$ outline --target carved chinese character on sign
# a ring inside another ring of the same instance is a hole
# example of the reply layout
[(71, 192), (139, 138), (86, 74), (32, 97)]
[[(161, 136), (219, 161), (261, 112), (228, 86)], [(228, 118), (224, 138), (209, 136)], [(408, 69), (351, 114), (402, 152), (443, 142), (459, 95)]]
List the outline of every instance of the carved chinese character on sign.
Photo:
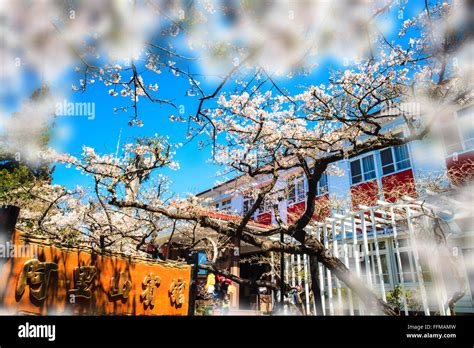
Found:
[(182, 278), (177, 278), (179, 279), (174, 279), (171, 283), (169, 289), (169, 294), (172, 305), (173, 303), (176, 307), (180, 307), (184, 302), (184, 298), (185, 298), (184, 292), (185, 286), (186, 284)]
[(96, 267), (92, 266), (81, 266), (75, 268), (74, 273), (74, 278), (75, 288), (69, 290), (68, 293), (76, 297), (82, 298), (91, 299), (92, 295), (92, 291), (93, 281), (97, 273)]
[(118, 279), (115, 278), (117, 277), (113, 277), (111, 281), (111, 287), (109, 291), (109, 294), (111, 298), (115, 298), (120, 296), (125, 299), (129, 297), (128, 296), (132, 286), (131, 281), (127, 279), (125, 273), (121, 272), (118, 277)]
[(37, 300), (42, 301), (47, 297), (48, 292), (48, 288), (51, 272), (57, 271), (58, 265), (52, 262), (41, 262), (36, 259), (32, 259), (24, 263), (22, 271), (19, 277), (16, 289), (16, 296), (20, 298), (24, 292), (26, 285), (29, 284), (30, 288), (30, 295)]
[(143, 302), (145, 306), (149, 306), (153, 307), (154, 306), (155, 294), (155, 290), (160, 284), (161, 279), (157, 276), (154, 276), (152, 272), (150, 274), (144, 277), (142, 284), (145, 289), (140, 295), (140, 297)]

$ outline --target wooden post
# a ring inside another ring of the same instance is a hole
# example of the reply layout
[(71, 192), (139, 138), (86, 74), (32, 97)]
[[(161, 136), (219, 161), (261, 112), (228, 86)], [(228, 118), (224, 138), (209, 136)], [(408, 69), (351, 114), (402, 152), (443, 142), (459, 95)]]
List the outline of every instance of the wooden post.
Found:
[[(240, 278), (240, 240), (236, 238), (234, 241), (234, 250), (232, 250), (231, 258), (230, 273)], [(231, 297), (231, 304), (230, 304), (232, 308), (239, 309), (239, 294), (240, 288), (239, 284), (233, 282), (231, 286), (232, 286)]]

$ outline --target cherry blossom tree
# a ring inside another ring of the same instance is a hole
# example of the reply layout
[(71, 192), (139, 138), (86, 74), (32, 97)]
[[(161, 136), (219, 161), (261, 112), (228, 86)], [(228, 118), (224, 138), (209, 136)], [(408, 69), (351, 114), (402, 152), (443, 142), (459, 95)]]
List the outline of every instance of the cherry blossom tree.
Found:
[[(388, 39), (383, 24), (392, 11), (404, 13), (405, 7), (401, 2), (338, 2), (332, 7), (326, 1), (273, 3), (267, 7), (257, 3), (191, 1), (165, 2), (86, 2), (73, 9), (57, 3), (38, 3), (24, 11), (23, 4), (12, 3), (10, 27), (22, 22), (21, 30), (29, 39), (18, 48), (19, 39), (6, 46), (10, 55), (24, 48), (24, 58), (34, 65), (38, 56), (47, 62), (37, 71), (61, 70), (74, 66), (80, 78), (71, 90), (85, 92), (92, 83), (101, 83), (110, 88), (108, 94), (118, 98), (128, 98), (130, 104), (117, 106), (117, 110), (134, 110), (129, 124), (142, 126), (139, 104), (143, 100), (175, 106), (172, 100), (161, 98), (159, 87), (163, 78), (184, 78), (189, 83), (185, 95), (197, 99), (197, 109), (187, 114), (171, 115), (169, 119), (188, 122), (190, 143), (197, 137), (209, 136), (203, 145), (212, 147), (213, 161), (221, 166), (226, 174), (241, 177), (237, 191), (252, 189), (253, 203), (242, 218), (224, 221), (214, 218), (206, 201), (192, 195), (182, 199), (172, 195), (167, 188), (168, 179), (156, 173), (165, 168), (179, 168), (171, 158), (177, 148), (164, 137), (142, 138), (125, 146), (121, 154), (102, 155), (85, 145), (82, 156), (48, 153), (49, 159), (73, 166), (92, 178), (94, 185), (88, 193), (81, 189), (71, 192), (57, 186), (37, 187), (26, 191), (42, 203), (41, 213), (33, 218), (37, 230), (60, 237), (66, 230), (74, 233), (77, 243), (90, 239), (102, 250), (139, 252), (156, 231), (169, 230), (188, 237), (188, 244), (193, 245), (204, 237), (212, 236), (219, 248), (246, 242), (265, 251), (310, 255), (312, 267), (322, 263), (359, 296), (368, 308), (392, 315), (396, 312), (379, 299), (307, 230), (314, 221), (317, 184), (324, 172), (338, 172), (336, 162), (375, 150), (421, 140), (434, 129), (439, 115), (472, 101), (472, 82), (468, 77), (472, 70), (469, 53), (472, 48), (472, 33), (469, 29), (468, 4), (431, 4), (428, 0), (420, 13), (401, 24), (398, 41)], [(252, 223), (252, 215), (268, 201), (275, 202), (284, 196), (286, 172), (302, 171), (308, 183), (305, 211), (290, 222), (279, 218), (277, 204), (272, 205), (278, 224), (263, 230)], [(328, 57), (343, 61), (330, 72), (327, 83), (305, 85), (297, 92), (285, 90), (281, 80), (311, 75), (320, 60)], [(402, 138), (386, 129), (385, 125), (396, 121), (403, 123), (408, 133)], [(219, 78), (209, 92), (201, 87), (201, 71)], [(28, 18), (36, 11), (55, 14), (36, 22)], [(43, 59), (57, 51), (62, 52), (61, 59)], [(291, 242), (274, 239), (280, 235), (287, 236)], [(213, 265), (211, 270), (227, 274)], [(10, 68), (11, 79), (17, 72)], [(247, 282), (234, 276), (235, 281)]]

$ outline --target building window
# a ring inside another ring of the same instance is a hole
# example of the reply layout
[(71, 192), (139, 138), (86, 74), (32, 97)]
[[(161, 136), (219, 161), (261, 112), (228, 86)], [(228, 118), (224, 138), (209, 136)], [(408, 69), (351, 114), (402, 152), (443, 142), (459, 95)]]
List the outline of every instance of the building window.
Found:
[[(413, 283), (418, 281), (415, 261), (413, 253), (408, 243), (408, 239), (399, 239), (399, 247), (400, 259), (403, 272), (399, 269), (398, 262), (396, 262), (396, 266), (398, 277), (398, 282), (401, 283), (401, 277), (402, 273), (403, 273), (403, 277), (404, 283)], [(431, 282), (431, 274), (429, 270), (429, 266), (423, 258), (419, 258), (419, 263), (421, 268), (423, 280), (426, 282)], [(393, 242), (395, 248), (395, 239)], [(393, 256), (396, 258), (396, 255)]]
[[(322, 173), (320, 178), (317, 184), (317, 190), (316, 195), (322, 195), (328, 193), (328, 177), (326, 172)], [(311, 176), (314, 172), (314, 168), (311, 168), (310, 171)]]
[(255, 201), (252, 197), (245, 196), (243, 202), (243, 208), (242, 210), (244, 215), (248, 213), (248, 212), (252, 207)]
[(354, 160), (350, 162), (352, 185), (365, 181), (367, 181), (375, 178), (376, 176), (374, 160), (374, 155), (370, 155), (360, 159)]
[(447, 154), (450, 155), (453, 153), (458, 152), (463, 150), (462, 141), (459, 134), (459, 131), (456, 124), (453, 122), (443, 126), (442, 135), (443, 140), (446, 150)]
[[(410, 283), (415, 281), (415, 270), (413, 258), (410, 252), (408, 251), (400, 251), (400, 255), (401, 263), (403, 274), (403, 278), (404, 282), (406, 282)], [(398, 279), (401, 284), (401, 276), (402, 272), (400, 270), (397, 264), (398, 275)]]
[(442, 137), (448, 156), (456, 152), (460, 152), (474, 149), (474, 106), (469, 106), (456, 112), (456, 115), (449, 118), (448, 122), (444, 123), (442, 127)]
[(220, 210), (225, 211), (230, 211), (231, 209), (231, 199), (227, 199), (229, 200), (222, 201), (221, 205), (220, 206)]
[(322, 195), (327, 193), (328, 191), (328, 178), (326, 173), (323, 173), (321, 176), (317, 185), (317, 195)]
[[(392, 285), (392, 276), (390, 260), (388, 253), (386, 249), (386, 245), (384, 241), (379, 241), (379, 251), (383, 280), (385, 284)], [(378, 271), (378, 259), (376, 255), (376, 247), (374, 242), (370, 242), (368, 245), (369, 249), (368, 258), (370, 270), (373, 279), (376, 284), (380, 284), (380, 275)], [(363, 250), (363, 245), (359, 245), (360, 257), (360, 262), (361, 272), (366, 273), (365, 254)]]
[(474, 248), (464, 248), (466, 249), (462, 249), (462, 251), (463, 259), (469, 285), (471, 292), (471, 300), (474, 305)]
[(474, 105), (458, 111), (457, 114), (458, 118), (464, 145), (464, 150), (474, 149)]
[(261, 214), (271, 212), (273, 204), (272, 203), (272, 199), (269, 197), (265, 197), (262, 203), (258, 209), (257, 212), (257, 214)]
[(411, 167), (410, 157), (409, 159), (408, 147), (405, 143), (404, 145), (396, 146), (385, 149), (380, 151), (380, 154), (382, 166), (382, 174), (385, 175)]
[(305, 182), (304, 177), (302, 175), (288, 179), (288, 204), (299, 203), (297, 202), (305, 201), (306, 197)]

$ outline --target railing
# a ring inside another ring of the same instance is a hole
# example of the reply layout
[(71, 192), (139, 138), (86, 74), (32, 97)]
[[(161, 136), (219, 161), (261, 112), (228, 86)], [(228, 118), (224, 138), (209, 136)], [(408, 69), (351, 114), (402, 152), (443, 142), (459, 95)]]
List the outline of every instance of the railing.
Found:
[[(389, 297), (395, 304), (399, 303), (399, 309), (402, 314), (409, 315), (414, 312), (430, 315), (434, 313), (441, 315), (450, 315), (450, 310), (447, 305), (448, 297), (441, 265), (442, 259), (439, 255), (439, 249), (445, 246), (435, 243), (432, 218), (427, 215), (425, 207), (413, 202), (391, 204), (383, 202), (374, 207), (360, 206), (361, 210), (344, 215), (336, 214), (324, 221), (307, 228), (308, 233), (317, 238), (357, 276), (384, 301)], [(286, 255), (285, 281), (293, 287), (299, 284), (304, 290), (304, 304), (307, 314), (322, 315), (368, 315), (373, 314), (343, 282), (333, 275), (331, 271), (319, 263), (318, 268), (321, 297), (322, 313), (316, 313), (315, 301), (310, 299), (310, 269), (309, 258), (302, 256)], [(419, 295), (416, 302), (413, 297), (415, 293)]]

